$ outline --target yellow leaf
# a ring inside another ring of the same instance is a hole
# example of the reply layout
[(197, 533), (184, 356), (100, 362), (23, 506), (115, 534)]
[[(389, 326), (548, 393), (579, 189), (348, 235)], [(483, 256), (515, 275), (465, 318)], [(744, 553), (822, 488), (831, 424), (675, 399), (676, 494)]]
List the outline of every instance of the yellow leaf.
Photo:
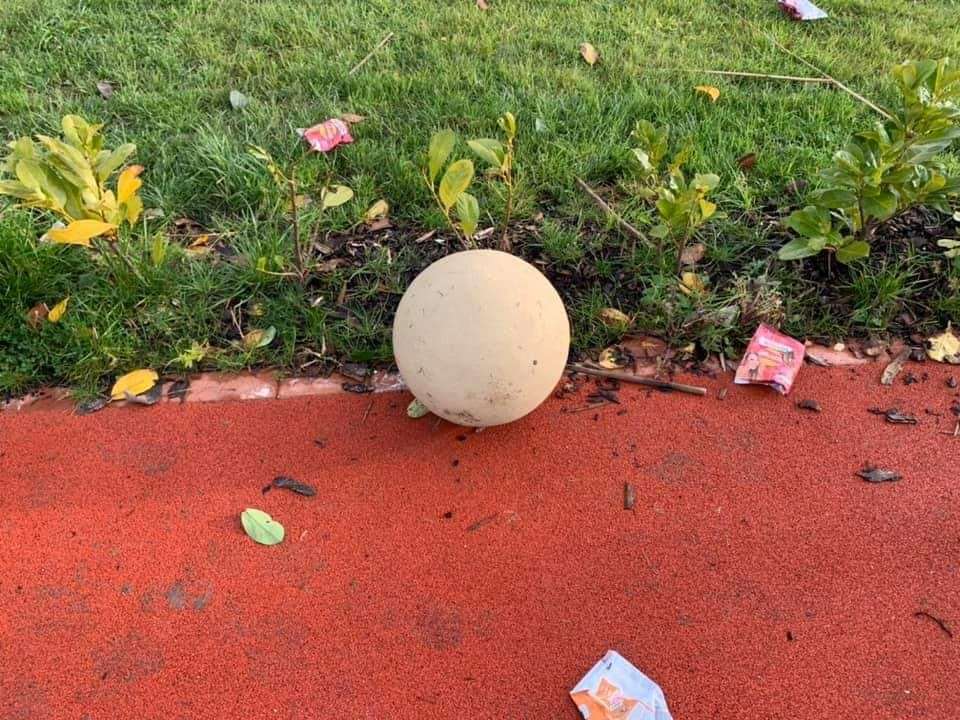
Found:
[(143, 202), (139, 196), (134, 195), (126, 204), (126, 211), (125, 218), (130, 225), (134, 225), (139, 218), (143, 210)]
[(364, 121), (366, 117), (353, 113), (343, 113), (340, 117), (343, 121), (349, 124), (356, 124)]
[(704, 85), (699, 85), (694, 88), (695, 90), (708, 96), (712, 102), (716, 102), (720, 96), (720, 90), (714, 86)]
[(949, 322), (946, 329), (943, 333), (930, 337), (927, 341), (928, 345), (927, 354), (931, 359), (941, 363), (960, 364), (960, 339), (952, 331)]
[(90, 246), (90, 239), (112, 232), (117, 227), (112, 224), (94, 220), (78, 220), (70, 223), (66, 228), (55, 228), (48, 231), (47, 238), (52, 242), (59, 244), (72, 244)]
[(619, 346), (612, 346), (603, 350), (599, 355), (598, 364), (605, 369), (617, 369), (625, 367), (628, 363), (628, 358)]
[(587, 63), (593, 67), (599, 59), (599, 54), (592, 44), (588, 42), (585, 42), (580, 45), (580, 54)]
[(194, 241), (190, 243), (189, 247), (195, 248), (204, 246), (208, 244), (210, 240), (210, 234), (200, 234)]
[(48, 311), (47, 319), (49, 322), (56, 323), (62, 318), (66, 311), (69, 300), (69, 296), (67, 296)]
[(381, 199), (374, 203), (365, 213), (365, 220), (368, 222), (372, 222), (389, 214), (390, 207), (386, 200)]
[(683, 272), (680, 279), (679, 288), (682, 292), (688, 295), (695, 293), (699, 293), (705, 291), (705, 284), (703, 280), (698, 274), (691, 272)]
[(114, 400), (124, 400), (126, 393), (134, 396), (143, 394), (153, 388), (159, 378), (157, 372), (151, 369), (139, 369), (124, 375), (117, 379), (111, 390), (111, 398)]
[(611, 327), (628, 326), (633, 322), (629, 316), (617, 309), (613, 308), (605, 308), (600, 311), (599, 316), (600, 320), (606, 325)]
[(130, 200), (142, 185), (142, 181), (138, 176), (143, 172), (144, 168), (139, 165), (133, 165), (127, 167), (120, 175), (117, 181), (117, 203), (123, 204)]

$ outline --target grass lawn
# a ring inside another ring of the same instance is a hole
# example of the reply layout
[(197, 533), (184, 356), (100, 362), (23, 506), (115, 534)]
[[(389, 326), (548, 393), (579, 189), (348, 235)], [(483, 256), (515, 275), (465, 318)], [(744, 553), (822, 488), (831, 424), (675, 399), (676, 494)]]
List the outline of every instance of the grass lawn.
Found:
[[(824, 276), (821, 262), (779, 262), (775, 253), (786, 235), (771, 219), (803, 203), (787, 186), (799, 179), (816, 188), (816, 170), (852, 135), (877, 119), (872, 110), (846, 94), (822, 85), (720, 78), (699, 71), (718, 69), (801, 75), (813, 73), (742, 22), (721, 3), (678, 1), (491, 0), (486, 12), (468, 0), (219, 3), (211, 0), (125, 0), (79, 3), (62, 0), (5, 0), (0, 17), (0, 136), (4, 141), (30, 133), (57, 134), (60, 116), (73, 112), (106, 125), (107, 145), (137, 142), (146, 206), (164, 211), (129, 240), (137, 272), (111, 265), (85, 249), (36, 243), (51, 218), (0, 204), (0, 391), (17, 392), (43, 382), (66, 382), (93, 393), (115, 374), (140, 367), (182, 372), (192, 345), (210, 348), (198, 366), (232, 369), (267, 363), (294, 370), (322, 353), (321, 368), (342, 359), (370, 362), (390, 359), (390, 315), (406, 284), (429, 260), (458, 246), (411, 240), (444, 223), (418, 173), (431, 132), (449, 126), (463, 138), (493, 135), (498, 115), (512, 110), (519, 120), (517, 252), (541, 262), (568, 301), (577, 349), (594, 348), (614, 339), (596, 313), (608, 305), (636, 316), (636, 327), (711, 351), (735, 352), (758, 318), (783, 311), (783, 328), (800, 336), (828, 337), (926, 329), (960, 318), (960, 271), (928, 248), (874, 254), (868, 262)], [(897, 96), (888, 69), (905, 60), (960, 55), (954, 0), (824, 0), (832, 19), (816, 23), (791, 23), (770, 0), (733, 3), (753, 24), (874, 101), (891, 105)], [(727, 215), (702, 231), (710, 293), (696, 299), (678, 295), (654, 252), (622, 235), (576, 186), (577, 175), (604, 191), (631, 222), (644, 226), (650, 210), (623, 191), (631, 129), (641, 117), (672, 127), (674, 138), (692, 144), (691, 169), (721, 175), (717, 203)], [(306, 284), (256, 269), (261, 257), (278, 273), (292, 261), (290, 226), (270, 177), (247, 151), (248, 143), (264, 146), (286, 165), (303, 152), (294, 130), (349, 111), (367, 117), (353, 128), (355, 144), (299, 162), (299, 177), (307, 193), (326, 181), (345, 182), (357, 192), (355, 200), (317, 220), (309, 206), (301, 218), (314, 237), (351, 261), (315, 274)], [(191, 257), (176, 249), (159, 266), (150, 259), (151, 239), (184, 215), (220, 234), (231, 253)], [(370, 203), (389, 200), (394, 228), (380, 237), (353, 229)], [(31, 329), (25, 313), (38, 302), (54, 303), (69, 294), (70, 308), (61, 322)], [(251, 351), (239, 347), (237, 324), (244, 330), (273, 325), (278, 333), (271, 345)], [(494, 224), (502, 200), (480, 187), (484, 225)], [(591, 68), (578, 53), (585, 40), (596, 46), (602, 60)], [(352, 68), (390, 31), (395, 36), (351, 76)], [(246, 109), (233, 110), (227, 97), (234, 88), (250, 97)], [(716, 104), (692, 89), (705, 82), (721, 89)], [(741, 173), (736, 159), (756, 152), (756, 167)], [(102, 79), (116, 88), (108, 101), (96, 89)]]

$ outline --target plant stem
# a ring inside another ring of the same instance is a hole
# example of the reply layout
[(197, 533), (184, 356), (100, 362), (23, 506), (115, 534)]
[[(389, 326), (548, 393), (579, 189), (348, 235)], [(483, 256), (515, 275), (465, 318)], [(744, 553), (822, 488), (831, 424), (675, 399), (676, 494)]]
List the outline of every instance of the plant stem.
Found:
[(302, 282), (304, 278), (304, 260), (301, 242), (299, 219), (299, 211), (297, 205), (297, 188), (296, 179), (291, 171), (291, 176), (288, 181), (288, 185), (291, 207), (295, 256), (296, 266), (299, 278)]

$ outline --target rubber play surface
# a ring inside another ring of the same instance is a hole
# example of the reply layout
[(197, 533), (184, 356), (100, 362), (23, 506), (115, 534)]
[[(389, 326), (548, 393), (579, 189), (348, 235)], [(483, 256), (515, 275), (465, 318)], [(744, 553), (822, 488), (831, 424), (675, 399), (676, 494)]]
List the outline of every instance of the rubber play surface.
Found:
[[(960, 718), (960, 616), (960, 438), (954, 438), (956, 392), (945, 381), (960, 371), (929, 363), (911, 367), (919, 382), (882, 387), (877, 365), (853, 370), (804, 367), (790, 397), (720, 379), (679, 377), (711, 388), (704, 398), (624, 387), (617, 403), (584, 411), (584, 395), (552, 400), (521, 422), (477, 433), (429, 418), (410, 420), (405, 394), (108, 409), (85, 418), (55, 411), (0, 414), (0, 719), (63, 718), (436, 718), (573, 720), (579, 716), (567, 693), (607, 649), (615, 649), (662, 686), (676, 720), (850, 718)], [(283, 544), (259, 547), (242, 532), (238, 514), (248, 506), (267, 511), (287, 528)], [(263, 487), (283, 474), (317, 487), (315, 498)], [(872, 485), (855, 474), (867, 465), (898, 471), (903, 480)], [(867, 408), (898, 408), (917, 417), (917, 425), (892, 424)], [(636, 488), (635, 509), (624, 510), (624, 482)], [(795, 407), (804, 398), (820, 402), (820, 414)]]

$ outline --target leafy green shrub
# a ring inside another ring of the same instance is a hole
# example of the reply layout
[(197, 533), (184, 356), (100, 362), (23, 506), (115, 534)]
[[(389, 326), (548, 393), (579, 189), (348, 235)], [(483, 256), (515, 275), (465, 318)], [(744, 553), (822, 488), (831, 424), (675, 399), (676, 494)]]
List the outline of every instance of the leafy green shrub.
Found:
[(792, 214), (784, 224), (800, 236), (780, 248), (779, 257), (785, 261), (814, 256), (825, 250), (834, 254), (839, 262), (846, 264), (867, 256), (875, 233), (884, 223), (914, 207), (926, 205), (945, 213), (950, 212), (950, 199), (960, 193), (960, 178), (950, 176), (937, 157), (960, 136), (960, 71), (953, 69), (947, 59), (905, 63), (894, 68), (893, 75), (901, 93), (902, 105), (890, 120), (876, 123), (873, 129), (857, 134), (844, 149), (835, 153), (832, 164), (820, 172), (825, 188), (814, 196), (812, 204)]
[(471, 140), (467, 143), (471, 150), (488, 165), (484, 174), (489, 178), (498, 180), (503, 187), (504, 213), (501, 228), (501, 249), (507, 251), (511, 249), (508, 233), (508, 228), (514, 208), (515, 194), (515, 185), (513, 171), (515, 160), (515, 142), (517, 134), (517, 124), (515, 116), (508, 112), (498, 119), (498, 124), (504, 134), (504, 141), (487, 138)]
[(26, 136), (9, 143), (10, 151), (0, 166), (0, 178), (8, 174), (11, 179), (0, 179), (0, 195), (14, 196), (25, 207), (47, 210), (68, 223), (66, 227), (54, 227), (45, 236), (55, 243), (90, 245), (91, 238), (114, 234), (123, 221), (133, 226), (141, 214), (143, 205), (138, 193), (142, 183), (139, 176), (143, 168), (137, 165), (128, 166), (118, 176), (114, 191), (107, 186), (108, 181), (137, 149), (134, 144), (125, 144), (111, 151), (103, 148), (102, 125), (91, 125), (79, 116), (67, 115), (62, 120), (62, 140), (37, 134), (38, 145)]
[(639, 144), (631, 150), (636, 163), (637, 175), (636, 191), (641, 198), (650, 201), (654, 200), (659, 222), (651, 228), (650, 234), (661, 242), (659, 249), (662, 256), (663, 250), (662, 241), (671, 240), (674, 246), (678, 271), (682, 265), (681, 259), (688, 244), (698, 229), (716, 215), (717, 205), (706, 198), (719, 184), (719, 177), (714, 174), (696, 174), (688, 180), (683, 168), (690, 154), (689, 148), (682, 149), (674, 155), (671, 161), (667, 162), (669, 146), (669, 127), (659, 128), (649, 121), (643, 120), (637, 122), (631, 137)]
[[(447, 129), (435, 133), (430, 140), (427, 159), (427, 166), (423, 171), (423, 176), (434, 198), (451, 228), (459, 236), (465, 248), (471, 247), (471, 240), (475, 233), (479, 224), (479, 205), (475, 196), (467, 192), (474, 178), (474, 166), (471, 160), (465, 159), (456, 160), (449, 165), (437, 184), (437, 179), (452, 153), (457, 137), (453, 131)], [(455, 207), (458, 222), (454, 221), (452, 213)]]

